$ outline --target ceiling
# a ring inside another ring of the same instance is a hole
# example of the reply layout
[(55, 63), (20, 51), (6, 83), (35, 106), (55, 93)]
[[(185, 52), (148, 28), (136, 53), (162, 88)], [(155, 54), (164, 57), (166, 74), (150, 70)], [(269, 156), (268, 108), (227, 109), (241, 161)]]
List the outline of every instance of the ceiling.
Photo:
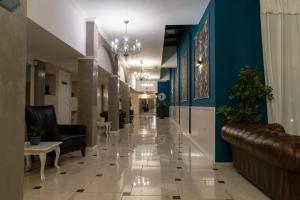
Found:
[(165, 31), (166, 25), (178, 25), (197, 24), (205, 9), (209, 0), (74, 0), (78, 5), (86, 13), (89, 18), (96, 18), (98, 26), (104, 34), (105, 38), (110, 41), (116, 37), (121, 37), (125, 31), (123, 20), (127, 19), (130, 20), (128, 31), (129, 38), (138, 39), (142, 42), (142, 51), (139, 57), (135, 56), (128, 59), (127, 62), (128, 66), (134, 68), (139, 68), (141, 59), (143, 60), (145, 68), (161, 67), (164, 44)]
[(38, 25), (29, 19), (27, 17), (27, 50), (29, 58), (35, 60), (40, 60), (54, 64), (59, 66), (69, 71), (74, 72), (78, 72), (78, 63), (77, 58), (84, 56), (72, 48), (49, 32)]

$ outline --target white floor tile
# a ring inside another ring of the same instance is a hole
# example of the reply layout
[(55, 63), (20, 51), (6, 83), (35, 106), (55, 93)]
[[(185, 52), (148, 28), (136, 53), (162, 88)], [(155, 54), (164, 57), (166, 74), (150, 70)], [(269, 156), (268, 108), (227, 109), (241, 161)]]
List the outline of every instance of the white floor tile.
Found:
[[(111, 134), (111, 140), (107, 142), (105, 136), (101, 137), (97, 148), (93, 150), (88, 150), (86, 157), (82, 157), (79, 151), (61, 156), (60, 162), (61, 170), (67, 172), (64, 176), (56, 172), (54, 168), (46, 167), (46, 181), (42, 183), (39, 176), (39, 162), (34, 162), (35, 170), (25, 173), (24, 184), (24, 200), (94, 200), (98, 199), (109, 200), (171, 200), (175, 196), (180, 196), (181, 199), (192, 200), (212, 199), (263, 200), (269, 199), (264, 194), (245, 179), (232, 167), (218, 167), (219, 171), (212, 171), (213, 166), (212, 162), (187, 139), (174, 124), (167, 119), (161, 120), (156, 120), (154, 116), (148, 115), (135, 118), (132, 126), (122, 129), (119, 134)], [(217, 182), (221, 180), (226, 182), (223, 185)], [(36, 186), (41, 186), (41, 189), (32, 189)], [(75, 192), (79, 189), (83, 189), (83, 192)]]

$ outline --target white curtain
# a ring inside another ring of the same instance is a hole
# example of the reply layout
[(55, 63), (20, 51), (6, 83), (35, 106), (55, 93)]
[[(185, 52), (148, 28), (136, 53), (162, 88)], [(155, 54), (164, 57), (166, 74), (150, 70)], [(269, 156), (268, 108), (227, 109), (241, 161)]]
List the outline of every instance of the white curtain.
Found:
[(265, 70), (266, 82), (274, 88), (274, 100), (268, 103), (268, 116), (271, 123), (276, 122), (282, 124), (288, 133), (300, 135), (300, 0), (260, 0), (261, 6), (261, 16), (262, 34)]

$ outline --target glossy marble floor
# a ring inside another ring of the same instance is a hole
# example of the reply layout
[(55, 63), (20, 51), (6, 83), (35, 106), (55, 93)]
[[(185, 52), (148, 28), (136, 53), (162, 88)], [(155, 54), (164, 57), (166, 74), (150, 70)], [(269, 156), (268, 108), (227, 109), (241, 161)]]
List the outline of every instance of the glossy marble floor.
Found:
[(253, 186), (236, 172), (232, 167), (226, 166), (212, 166), (208, 159), (198, 149), (197, 150), (169, 119), (158, 120), (153, 116), (143, 116), (135, 118), (133, 126), (122, 129), (119, 134), (112, 135), (110, 141), (106, 141), (105, 136), (100, 139), (98, 147), (88, 152), (85, 158), (81, 157), (80, 152), (76, 152), (61, 157), (60, 162), (61, 169), (60, 174), (56, 172), (55, 168), (46, 167), (46, 181), (42, 183), (40, 180), (38, 162), (35, 162), (36, 166), (31, 172), (26, 172), (24, 180), (24, 200), (167, 200), (176, 199), (195, 200), (210, 199), (227, 200), (231, 199), (244, 200), (261, 200), (268, 199), (265, 195)]

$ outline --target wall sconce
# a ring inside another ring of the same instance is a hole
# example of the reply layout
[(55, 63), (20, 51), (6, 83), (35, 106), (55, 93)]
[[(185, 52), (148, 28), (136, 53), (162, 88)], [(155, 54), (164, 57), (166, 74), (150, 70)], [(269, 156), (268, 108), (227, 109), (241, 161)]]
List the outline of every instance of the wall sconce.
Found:
[(200, 55), (196, 62), (196, 67), (197, 67), (200, 74), (202, 74), (203, 70), (203, 63), (204, 63), (203, 61), (203, 57), (204, 56)]
[(202, 68), (203, 63), (203, 59), (202, 55), (200, 55), (196, 62), (196, 67), (200, 68), (201, 66)]

